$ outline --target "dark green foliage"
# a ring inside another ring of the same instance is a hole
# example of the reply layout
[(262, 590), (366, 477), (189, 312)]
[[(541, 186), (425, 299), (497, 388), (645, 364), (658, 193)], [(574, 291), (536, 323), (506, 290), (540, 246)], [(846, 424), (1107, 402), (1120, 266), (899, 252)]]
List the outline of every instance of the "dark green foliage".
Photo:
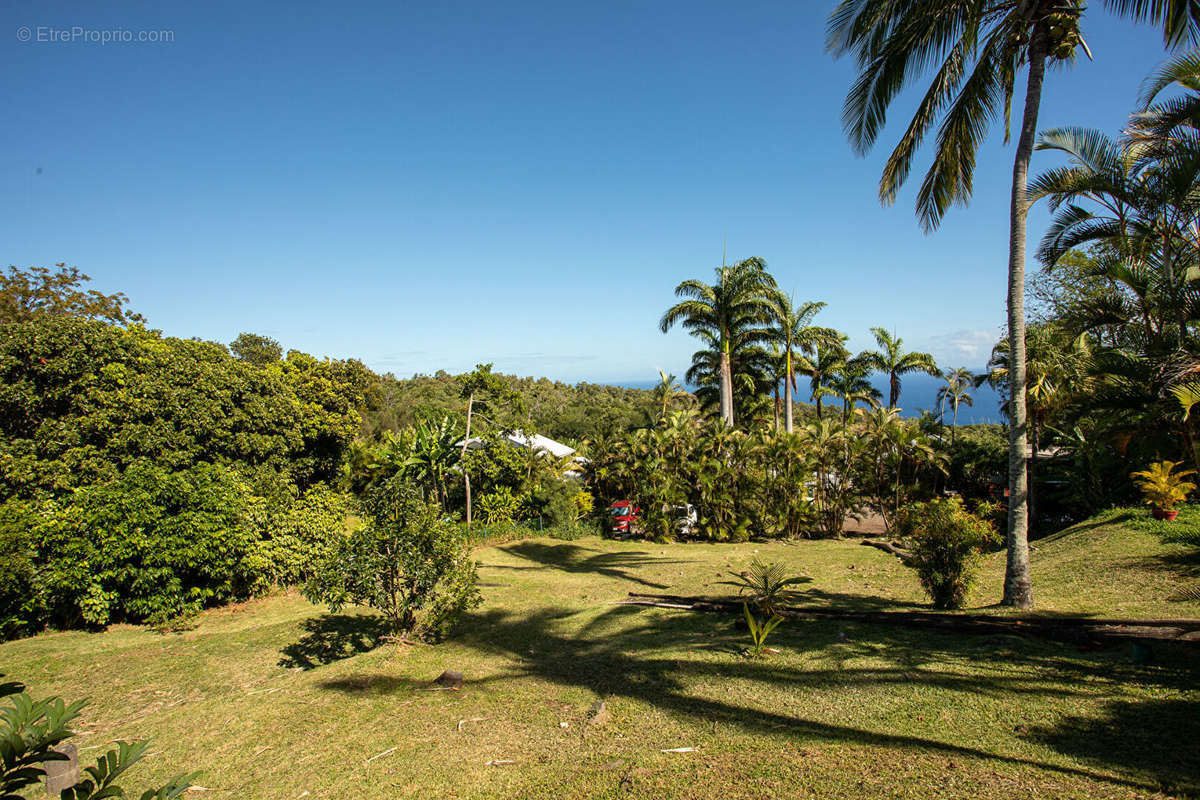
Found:
[(30, 503), (13, 500), (0, 505), (0, 640), (26, 632), (30, 625), (44, 615), (42, 600), (36, 589), (37, 579), (36, 555), (32, 532), (37, 520)]
[(475, 563), (469, 557), (465, 539), (458, 527), (442, 519), (440, 507), (423, 499), (420, 490), (399, 475), (373, 489), (365, 500), (370, 519), (334, 546), (329, 557), (306, 584), (305, 593), (311, 601), (327, 603), (335, 614), (348, 604), (373, 607), (383, 614), (393, 635), (431, 640), (442, 639), (462, 614), (480, 604)]
[(103, 625), (117, 620), (163, 620), (247, 594), (251, 577), (244, 562), (255, 544), (255, 533), (247, 517), (248, 494), (244, 483), (227, 467), (201, 463), (174, 473), (145, 461), (137, 461), (112, 480), (85, 486), (68, 498), (43, 503), (34, 533), (43, 567), (38, 582), (52, 619), (69, 624)]
[[(0, 713), (0, 800), (21, 800), (25, 790), (40, 783), (46, 773), (42, 766), (47, 762), (65, 760), (66, 756), (54, 748), (74, 735), (69, 726), (77, 718), (86, 702), (81, 700), (68, 705), (56, 696), (34, 702), (19, 683), (0, 684), (0, 696), (8, 696), (8, 705)], [(104, 798), (124, 798), (129, 796), (117, 782), (135, 763), (145, 756), (149, 742), (115, 742), (117, 747), (102, 754), (93, 766), (85, 767), (86, 776), (72, 787), (62, 791), (61, 800), (100, 800)], [(161, 787), (133, 794), (143, 800), (174, 800), (182, 796), (199, 773), (180, 774)]]
[(266, 336), (243, 332), (231, 343), (229, 347), (232, 353), (239, 359), (261, 367), (276, 363), (281, 359), (283, 352), (282, 348), (278, 341)]
[(910, 505), (904, 508), (900, 516), (898, 531), (906, 539), (911, 556), (908, 564), (916, 569), (921, 583), (937, 609), (951, 609), (962, 608), (972, 581), (981, 549), (996, 538), (990, 523), (969, 513), (957, 497)]
[(985, 499), (996, 496), (1007, 483), (1007, 433), (1001, 425), (967, 425), (958, 427), (953, 443), (949, 445), (947, 467), (946, 486), (956, 491), (965, 498), (973, 500)]
[(128, 298), (122, 293), (105, 295), (95, 290), (84, 290), (83, 285), (92, 279), (75, 268), (59, 262), (53, 270), (43, 267), (24, 269), (12, 266), (0, 272), (0, 323), (25, 322), (41, 317), (54, 316), (68, 316), (105, 321), (115, 324), (131, 324), (145, 321), (140, 315), (130, 312), (125, 308)]
[(0, 637), (33, 631), (46, 624), (98, 625), (117, 620), (162, 622), (269, 586), (303, 578), (304, 562), (319, 554), (321, 537), (341, 530), (345, 503), (318, 488), (341, 479), (345, 451), (360, 423), (359, 409), (372, 393), (373, 377), (359, 362), (322, 361), (292, 350), (284, 360), (258, 365), (234, 358), (219, 344), (164, 337), (135, 325), (124, 328), (69, 315), (48, 313), (0, 326), (0, 631)]
[[(543, 378), (527, 378), (495, 374), (506, 390), (518, 393), (522, 397), (523, 413), (514, 413), (501, 407), (498, 414), (472, 420), (472, 435), (508, 425), (537, 431), (557, 440), (577, 445), (585, 441), (597, 441), (649, 423), (657, 407), (651, 391), (591, 383), (568, 384)], [(369, 439), (377, 439), (386, 431), (398, 431), (421, 420), (436, 420), (447, 414), (461, 427), (465, 421), (466, 403), (460, 396), (462, 377), (440, 371), (432, 375), (416, 375), (406, 380), (387, 375), (380, 379), (378, 406), (364, 412), (363, 433)]]

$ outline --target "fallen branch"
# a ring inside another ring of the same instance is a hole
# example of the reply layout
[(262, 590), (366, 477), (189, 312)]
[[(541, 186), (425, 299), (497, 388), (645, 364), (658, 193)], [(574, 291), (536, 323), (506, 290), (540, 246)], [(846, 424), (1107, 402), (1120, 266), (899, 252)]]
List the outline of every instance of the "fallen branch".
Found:
[(364, 763), (369, 763), (377, 759), (385, 756), (396, 751), (399, 747), (397, 746), (384, 751), (377, 754), (367, 759)]
[(907, 566), (911, 566), (912, 554), (893, 543), (879, 540), (864, 539), (859, 542), (860, 545), (873, 547), (884, 551), (897, 557)]

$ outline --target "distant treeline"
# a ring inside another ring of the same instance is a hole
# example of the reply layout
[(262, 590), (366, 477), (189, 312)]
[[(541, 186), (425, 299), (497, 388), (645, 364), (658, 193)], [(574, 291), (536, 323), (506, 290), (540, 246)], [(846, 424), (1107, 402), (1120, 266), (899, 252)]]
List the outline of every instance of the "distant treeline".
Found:
[[(500, 375), (508, 388), (519, 393), (521, 404), (515, 408), (505, 408), (499, 418), (484, 417), (472, 423), (484, 430), (497, 427), (521, 427), (578, 447), (585, 442), (596, 442), (654, 422), (654, 402), (652, 391), (589, 383), (568, 384), (547, 379)], [(379, 377), (370, 407), (364, 411), (362, 435), (375, 440), (385, 431), (397, 431), (421, 421), (436, 421), (447, 415), (460, 426), (465, 422), (466, 402), (460, 396), (460, 376), (439, 371), (432, 375), (416, 375), (405, 380), (389, 375)]]

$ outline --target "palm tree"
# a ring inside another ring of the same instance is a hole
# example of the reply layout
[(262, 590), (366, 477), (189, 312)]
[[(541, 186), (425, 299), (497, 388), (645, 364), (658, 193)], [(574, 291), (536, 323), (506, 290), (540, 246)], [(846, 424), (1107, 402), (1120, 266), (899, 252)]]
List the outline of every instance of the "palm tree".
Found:
[(877, 406), (882, 398), (881, 393), (868, 380), (871, 368), (867, 360), (861, 357), (855, 357), (845, 362), (828, 383), (828, 388), (842, 398), (843, 404), (842, 423), (848, 424), (856, 404), (860, 402), (872, 407)]
[(669, 374), (659, 369), (660, 383), (653, 388), (652, 395), (655, 403), (660, 409), (658, 421), (663, 422), (671, 405), (676, 399), (690, 398), (690, 394), (683, 389), (673, 374)]
[(810, 377), (811, 398), (815, 403), (816, 415), (818, 419), (822, 418), (823, 396), (832, 393), (829, 386), (835, 377), (846, 365), (850, 357), (844, 343), (848, 337), (835, 332), (835, 336), (814, 343), (811, 354), (797, 358), (797, 371)]
[(874, 326), (871, 330), (880, 350), (865, 352), (864, 356), (868, 364), (877, 371), (884, 373), (889, 379), (889, 409), (896, 408), (901, 391), (901, 376), (909, 373), (922, 372), (931, 375), (940, 374), (931, 354), (919, 352), (906, 353), (903, 349), (903, 339), (888, 333), (884, 328)]
[(825, 307), (827, 303), (811, 301), (796, 306), (791, 296), (776, 289), (769, 296), (769, 303), (774, 319), (775, 326), (773, 332), (776, 343), (782, 348), (784, 396), (784, 410), (785, 432), (794, 433), (793, 416), (793, 392), (796, 387), (795, 373), (796, 369), (795, 354), (799, 352), (805, 354), (812, 353), (818, 343), (829, 341), (831, 331), (811, 325), (812, 320), (819, 311)]
[[(916, 214), (926, 230), (935, 230), (951, 204), (966, 205), (972, 193), (976, 153), (992, 118), (1004, 117), (1007, 137), (1017, 76), (1021, 67), (1028, 66), (1024, 106), (1014, 158), (1010, 200), (1008, 274), (1008, 328), (1012, 358), (1009, 460), (1010, 502), (1007, 567), (1003, 603), (1029, 609), (1033, 604), (1028, 561), (1024, 325), (1026, 222), (1029, 204), (1025, 194), (1047, 61), (1072, 61), (1076, 48), (1084, 45), (1079, 26), (1084, 0), (841, 0), (829, 18), (827, 48), (836, 55), (852, 54), (860, 71), (844, 103), (843, 122), (854, 149), (863, 155), (870, 150), (886, 123), (886, 113), (893, 100), (932, 67), (936, 72), (911, 121), (885, 165), (879, 188), (880, 200), (890, 204), (909, 175), (915, 153), (939, 117), (943, 120), (934, 146), (934, 159), (917, 194)], [(1122, 16), (1160, 26), (1168, 46), (1195, 38), (1200, 27), (1200, 5), (1191, 0), (1104, 0), (1104, 6)]]
[(967, 369), (962, 367), (946, 371), (943, 375), (947, 384), (939, 389), (938, 394), (939, 408), (948, 403), (952, 409), (951, 444), (955, 442), (956, 429), (959, 406), (963, 403), (973, 407), (973, 399), (968, 390), (975, 385), (975, 376)]
[(1190, 138), (1150, 141), (1147, 128), (1137, 129), (1122, 141), (1114, 141), (1098, 131), (1062, 127), (1043, 133), (1037, 148), (1066, 153), (1071, 163), (1039, 175), (1029, 186), (1031, 202), (1046, 197), (1055, 216), (1038, 249), (1038, 257), (1047, 268), (1053, 268), (1069, 249), (1085, 244), (1104, 243), (1119, 257), (1102, 262), (1103, 276), (1121, 285), (1135, 296), (1144, 330), (1148, 338), (1173, 337), (1167, 348), (1176, 346), (1188, 338), (1189, 307), (1195, 304), (1189, 278), (1195, 271), (1198, 245), (1195, 222), (1200, 215), (1200, 201), (1194, 188), (1200, 183), (1200, 143)]
[(721, 417), (729, 427), (735, 424), (733, 398), (734, 354), (741, 348), (769, 340), (771, 316), (768, 295), (775, 287), (775, 280), (766, 270), (766, 262), (760, 258), (751, 258), (715, 270), (717, 279), (712, 286), (694, 278), (684, 281), (675, 288), (675, 295), (684, 299), (667, 310), (660, 321), (660, 328), (664, 334), (678, 323), (706, 344), (706, 348), (693, 356), (693, 366), (708, 357), (708, 368), (716, 367)]

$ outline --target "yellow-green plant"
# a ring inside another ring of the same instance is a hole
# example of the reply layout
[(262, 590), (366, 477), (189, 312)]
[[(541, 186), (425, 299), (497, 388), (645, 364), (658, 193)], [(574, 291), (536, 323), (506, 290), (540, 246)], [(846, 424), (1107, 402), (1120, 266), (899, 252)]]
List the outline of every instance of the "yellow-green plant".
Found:
[(1197, 488), (1196, 484), (1183, 479), (1196, 474), (1194, 470), (1173, 471), (1181, 462), (1164, 460), (1152, 463), (1146, 470), (1134, 472), (1131, 476), (1137, 484), (1147, 504), (1162, 511), (1169, 511), (1185, 499), (1189, 493)]
[(749, 605), (743, 601), (743, 610), (750, 634), (752, 645), (749, 652), (750, 657), (755, 658), (761, 657), (767, 637), (783, 621), (783, 617), (775, 615), (766, 618), (760, 621), (750, 610)]

